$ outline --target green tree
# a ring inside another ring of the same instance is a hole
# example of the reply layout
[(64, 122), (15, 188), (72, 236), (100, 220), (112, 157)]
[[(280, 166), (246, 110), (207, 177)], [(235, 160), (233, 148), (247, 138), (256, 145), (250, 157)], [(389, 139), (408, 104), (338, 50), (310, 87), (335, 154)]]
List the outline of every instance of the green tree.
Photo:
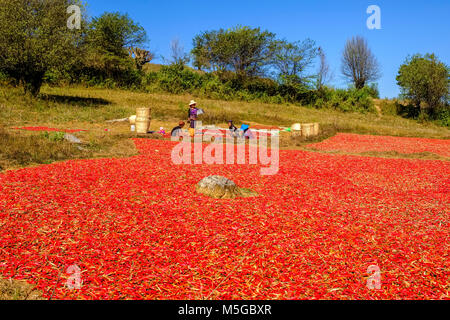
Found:
[(434, 54), (429, 54), (423, 55), (418, 54), (407, 58), (405, 62), (400, 66), (398, 74), (396, 78), (398, 84), (401, 88), (402, 95), (407, 98), (412, 100), (414, 104), (424, 112), (423, 103), (425, 103), (431, 114), (435, 111), (437, 107), (448, 102), (449, 97), (450, 73), (449, 67), (442, 62), (438, 60)]
[(98, 77), (113, 79), (120, 83), (124, 83), (129, 82), (127, 78), (132, 77), (134, 68), (139, 69), (152, 58), (150, 52), (145, 56), (143, 61), (139, 61), (139, 57), (135, 55), (135, 48), (139, 46), (144, 45), (148, 42), (147, 34), (144, 28), (134, 21), (126, 14), (105, 12), (100, 16), (93, 19), (89, 26), (87, 34), (87, 46), (85, 63), (87, 68), (92, 73)]
[(272, 46), (275, 35), (267, 31), (263, 31), (259, 28), (252, 28), (245, 26), (239, 26), (234, 28), (225, 30), (211, 31), (204, 32), (194, 38), (192, 54), (194, 58), (194, 66), (199, 69), (206, 68), (215, 71), (233, 71), (240, 77), (252, 77), (261, 75), (265, 72), (264, 68), (269, 64), (272, 51)]
[(145, 29), (137, 23), (136, 23), (126, 14), (121, 14), (117, 12), (113, 13), (106, 12), (99, 17), (93, 19), (90, 25), (90, 29), (88, 35), (89, 43), (105, 53), (119, 57), (124, 57), (128, 55), (128, 49), (134, 47), (145, 44), (148, 41)]
[(296, 83), (306, 83), (313, 77), (304, 74), (307, 68), (311, 66), (318, 53), (318, 49), (314, 41), (310, 39), (303, 40), (305, 41), (290, 42), (283, 40), (274, 41), (272, 45), (272, 64), (277, 71), (277, 76), (282, 82), (287, 84)]
[[(83, 11), (83, 4), (77, 0), (0, 0), (0, 70), (23, 85), (25, 91), (35, 96), (39, 93), (46, 72), (52, 69), (63, 69), (79, 59), (79, 51), (83, 41), (83, 29), (68, 29), (67, 21), (71, 15), (66, 13), (69, 5), (77, 5)], [(84, 20), (81, 25), (84, 26)]]

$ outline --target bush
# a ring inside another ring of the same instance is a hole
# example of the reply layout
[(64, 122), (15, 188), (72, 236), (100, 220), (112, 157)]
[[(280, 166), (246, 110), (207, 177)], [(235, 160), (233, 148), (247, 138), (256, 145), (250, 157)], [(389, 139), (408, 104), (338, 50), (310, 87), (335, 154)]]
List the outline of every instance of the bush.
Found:
[(442, 125), (443, 126), (450, 127), (450, 105), (446, 105), (440, 107), (435, 110), (434, 119), (437, 120), (438, 124)]
[(10, 80), (9, 79), (8, 75), (4, 73), (1, 70), (0, 72), (0, 83), (6, 83)]
[(50, 141), (56, 142), (59, 141), (64, 141), (65, 139), (65, 133), (63, 132), (52, 132), (50, 133), (46, 131), (41, 133), (41, 137), (42, 137), (49, 140)]
[(392, 101), (386, 99), (381, 101), (379, 106), (383, 115), (391, 115), (395, 116), (400, 114), (401, 108), (402, 107), (400, 103), (396, 100)]
[(250, 101), (258, 99), (269, 102), (273, 100), (278, 101), (285, 101), (284, 94), (280, 94), (280, 87), (274, 80), (257, 78), (244, 79), (228, 73), (200, 73), (193, 70), (180, 64), (174, 64), (167, 66), (163, 66), (159, 72), (151, 72), (146, 75), (143, 80), (143, 85), (148, 89), (158, 91), (162, 91), (176, 94), (187, 93), (200, 95), (208, 98), (228, 100), (235, 100)]
[(404, 105), (400, 104), (398, 114), (399, 115), (405, 118), (418, 119), (420, 115), (421, 112), (419, 108), (411, 104)]
[(369, 95), (374, 98), (379, 99), (379, 92), (378, 85), (375, 83), (372, 84), (364, 88)]
[(203, 79), (201, 75), (192, 71), (188, 69), (184, 66), (180, 64), (174, 64), (167, 66), (163, 66), (158, 74), (158, 86), (163, 90), (167, 92), (177, 94), (187, 92), (192, 93), (192, 91), (201, 87), (203, 83)]
[(310, 105), (316, 108), (329, 108), (345, 112), (360, 112), (364, 113), (369, 112), (374, 112), (374, 105), (372, 97), (373, 89), (365, 87), (365, 88), (359, 90), (354, 88), (346, 89), (348, 90), (341, 89), (323, 88), (320, 90), (315, 91), (310, 94), (311, 96), (307, 99), (311, 100)]

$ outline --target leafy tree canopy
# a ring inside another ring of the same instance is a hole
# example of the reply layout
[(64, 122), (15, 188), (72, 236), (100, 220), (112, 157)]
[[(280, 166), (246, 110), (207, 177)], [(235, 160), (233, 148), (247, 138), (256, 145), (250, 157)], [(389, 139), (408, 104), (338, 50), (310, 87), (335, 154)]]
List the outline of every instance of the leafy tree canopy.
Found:
[(119, 57), (128, 55), (127, 49), (145, 44), (148, 40), (145, 29), (137, 23), (136, 23), (126, 14), (122, 14), (117, 12), (113, 13), (106, 12), (99, 17), (94, 18), (91, 23), (88, 35), (89, 43), (93, 46), (100, 49), (105, 53), (111, 54)]
[(257, 76), (264, 74), (264, 68), (270, 59), (271, 48), (275, 35), (267, 31), (263, 31), (259, 28), (252, 28), (245, 26), (238, 26), (231, 29), (222, 29), (215, 31), (208, 31), (196, 36), (193, 42), (194, 44), (192, 54), (194, 57), (194, 66), (200, 69), (204, 68), (216, 71), (234, 71), (238, 76), (247, 77)]
[(34, 95), (38, 94), (46, 72), (52, 68), (63, 69), (79, 59), (79, 50), (83, 40), (83, 29), (69, 29), (66, 24), (69, 17), (67, 11), (68, 5), (77, 5), (83, 10), (83, 4), (77, 0), (0, 0), (0, 69), (11, 77), (24, 85), (25, 91)]
[(421, 106), (421, 102), (425, 102), (431, 112), (440, 105), (448, 103), (449, 97), (450, 75), (450, 68), (442, 62), (438, 60), (434, 54), (429, 54), (423, 55), (417, 54), (407, 58), (405, 62), (400, 66), (398, 74), (396, 78), (398, 84), (401, 88), (402, 94), (407, 98), (412, 100), (417, 106)]

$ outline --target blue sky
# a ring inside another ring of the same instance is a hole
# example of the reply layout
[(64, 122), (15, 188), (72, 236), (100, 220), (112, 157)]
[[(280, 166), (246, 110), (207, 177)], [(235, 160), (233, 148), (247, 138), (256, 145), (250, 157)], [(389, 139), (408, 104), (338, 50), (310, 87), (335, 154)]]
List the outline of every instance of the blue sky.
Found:
[[(140, 23), (146, 30), (150, 40), (149, 47), (160, 56), (168, 56), (171, 39), (178, 38), (187, 52), (191, 50), (193, 37), (202, 31), (244, 25), (266, 29), (277, 34), (278, 38), (284, 38), (293, 41), (311, 38), (324, 49), (335, 78), (331, 84), (337, 87), (348, 86), (340, 73), (340, 58), (346, 40), (354, 35), (362, 35), (367, 39), (370, 47), (381, 64), (383, 77), (378, 81), (381, 97), (396, 97), (399, 92), (395, 79), (399, 67), (409, 54), (433, 52), (445, 63), (450, 64), (450, 0), (429, 0), (425, 1), (409, 0), (372, 1), (356, 0), (280, 0), (276, 1), (260, 0), (227, 0), (223, 1), (209, 0), (159, 0), (88, 0), (88, 15), (96, 16), (106, 11), (117, 11), (129, 14), (132, 19)], [(366, 25), (366, 21), (369, 16), (366, 12), (368, 5), (378, 5), (381, 10), (381, 30), (369, 30)]]

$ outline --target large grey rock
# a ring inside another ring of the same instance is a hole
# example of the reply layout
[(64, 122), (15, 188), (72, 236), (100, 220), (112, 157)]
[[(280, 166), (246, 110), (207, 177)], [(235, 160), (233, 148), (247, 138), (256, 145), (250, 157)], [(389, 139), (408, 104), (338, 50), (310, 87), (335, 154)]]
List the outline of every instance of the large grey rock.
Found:
[(227, 178), (222, 176), (214, 175), (203, 179), (197, 184), (196, 189), (197, 193), (203, 194), (213, 198), (220, 199), (233, 199), (239, 197), (250, 197), (258, 195), (251, 190), (239, 188), (234, 182)]

